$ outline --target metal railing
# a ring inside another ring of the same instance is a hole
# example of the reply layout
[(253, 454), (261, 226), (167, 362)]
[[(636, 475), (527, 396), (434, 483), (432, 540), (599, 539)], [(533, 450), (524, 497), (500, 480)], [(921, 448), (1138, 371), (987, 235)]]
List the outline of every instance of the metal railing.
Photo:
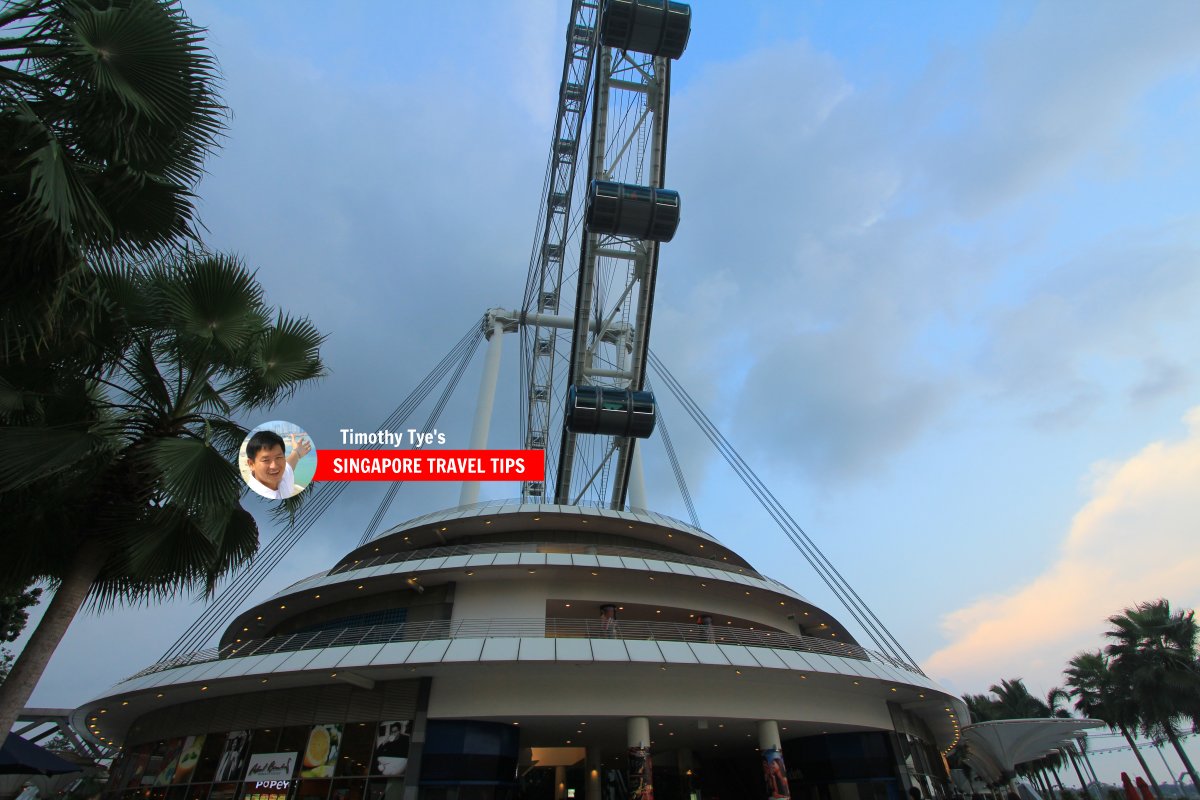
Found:
[(761, 575), (752, 569), (714, 560), (663, 550), (625, 546), (591, 544), (531, 542), (491, 542), (440, 546), (432, 548), (386, 554), (339, 565), (329, 572), (330, 576), (353, 570), (369, 568), (382, 565), (425, 559), (453, 556), (495, 553), (533, 553), (622, 556), (686, 564), (742, 574), (761, 579)]
[[(383, 531), (369, 541), (374, 541), (397, 532), (414, 528), (430, 520), (444, 520), (455, 519), (451, 512), (482, 511), (488, 508), (518, 507), (524, 510), (552, 513), (559, 512), (569, 513), (571, 508), (582, 507), (593, 508), (610, 513), (601, 515), (616, 519), (617, 512), (610, 508), (607, 501), (582, 499), (574, 504), (534, 503), (525, 502), (520, 497), (512, 499), (492, 499), (426, 513)], [(689, 531), (716, 542), (712, 535), (689, 523), (657, 511), (632, 506), (623, 510), (668, 526)]]
[(411, 622), (296, 633), (246, 641), (186, 654), (156, 663), (131, 676), (129, 680), (170, 669), (231, 658), (345, 646), (456, 639), (493, 638), (602, 639), (727, 644), (788, 650), (883, 663), (914, 674), (925, 675), (912, 666), (884, 654), (857, 645), (776, 631), (620, 619), (606, 626), (598, 620), (551, 618), (493, 618)]

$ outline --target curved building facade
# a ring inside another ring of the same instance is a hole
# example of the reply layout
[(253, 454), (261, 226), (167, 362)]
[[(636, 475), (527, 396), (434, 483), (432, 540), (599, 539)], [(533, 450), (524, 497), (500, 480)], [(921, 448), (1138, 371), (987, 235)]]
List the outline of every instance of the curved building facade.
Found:
[(221, 635), (219, 647), (150, 666), (76, 711), (75, 726), (121, 749), (108, 789), (109, 797), (175, 800), (399, 800), (403, 798), (598, 798), (899, 797), (913, 784), (930, 794), (944, 791), (946, 772), (941, 753), (955, 745), (964, 705), (917, 670), (861, 647), (835, 617), (756, 569), (709, 534), (666, 516), (572, 506), (484, 504), (420, 516), (353, 550), (327, 571), (300, 581), (239, 614)]

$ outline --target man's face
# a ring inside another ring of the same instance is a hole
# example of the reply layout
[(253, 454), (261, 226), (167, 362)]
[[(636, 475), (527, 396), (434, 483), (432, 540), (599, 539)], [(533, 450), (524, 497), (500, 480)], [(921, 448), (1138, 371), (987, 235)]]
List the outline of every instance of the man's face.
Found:
[(278, 489), (285, 470), (285, 455), (282, 447), (277, 445), (272, 447), (260, 449), (254, 458), (248, 460), (251, 471), (256, 480), (271, 489)]

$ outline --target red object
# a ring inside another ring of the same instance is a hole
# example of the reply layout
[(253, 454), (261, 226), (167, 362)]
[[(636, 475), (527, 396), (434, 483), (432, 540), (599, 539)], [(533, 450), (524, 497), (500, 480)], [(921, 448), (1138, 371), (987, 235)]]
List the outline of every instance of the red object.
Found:
[(1141, 796), (1141, 800), (1155, 800), (1155, 798), (1148, 783), (1140, 775), (1136, 779), (1136, 786)]
[(544, 481), (544, 451), (540, 450), (321, 450), (313, 481)]
[(1127, 773), (1121, 772), (1121, 778), (1122, 784), (1127, 800), (1143, 800), (1134, 786), (1133, 782), (1129, 777)]

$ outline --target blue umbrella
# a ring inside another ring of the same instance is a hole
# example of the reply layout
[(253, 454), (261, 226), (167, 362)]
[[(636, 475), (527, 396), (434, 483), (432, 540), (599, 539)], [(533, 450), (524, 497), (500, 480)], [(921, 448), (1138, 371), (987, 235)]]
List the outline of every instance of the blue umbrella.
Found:
[(82, 768), (59, 757), (47, 750), (15, 734), (9, 734), (0, 750), (0, 774), (32, 774), (51, 775), (82, 771)]

